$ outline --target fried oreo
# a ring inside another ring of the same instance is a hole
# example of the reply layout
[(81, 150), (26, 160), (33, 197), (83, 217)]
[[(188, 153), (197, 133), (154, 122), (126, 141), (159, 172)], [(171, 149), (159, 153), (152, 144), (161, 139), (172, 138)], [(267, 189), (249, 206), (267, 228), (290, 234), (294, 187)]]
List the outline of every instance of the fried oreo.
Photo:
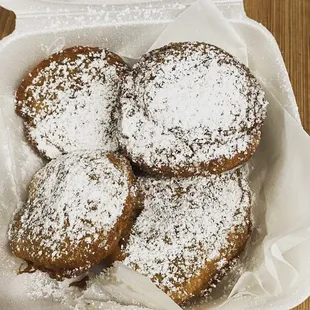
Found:
[(112, 253), (116, 248), (132, 214), (136, 199), (134, 187), (135, 178), (129, 163), (124, 157), (110, 153), (106, 154), (101, 151), (89, 151), (85, 152), (76, 152), (60, 156), (38, 171), (32, 180), (29, 189), (29, 196), (27, 201), (15, 215), (9, 229), (9, 241), (13, 254), (32, 264), (35, 268), (48, 272), (50, 276), (58, 279), (75, 276), (95, 265)]
[(244, 248), (250, 232), (250, 217), (251, 193), (243, 171), (238, 170), (217, 175), (203, 176), (179, 179), (158, 179), (144, 176), (140, 181), (145, 198), (144, 203), (144, 208), (134, 224), (127, 243), (123, 248), (120, 258), (128, 266), (148, 277), (177, 303), (182, 304), (194, 297), (199, 296), (201, 292), (219, 272), (225, 268), (233, 258), (237, 257)]
[(128, 157), (138, 166), (147, 173), (157, 176), (178, 177), (186, 177), (203, 174), (206, 172), (219, 173), (232, 169), (247, 161), (252, 155), (258, 146), (261, 136), (261, 130), (266, 113), (267, 102), (262, 88), (249, 69), (228, 53), (217, 47), (204, 43), (197, 42), (193, 43), (173, 43), (147, 53), (133, 66), (133, 70), (126, 78), (121, 97), (122, 116), (121, 123), (121, 144)]
[(120, 89), (124, 76), (129, 69), (120, 57), (106, 49), (102, 49), (95, 47), (87, 47), (77, 46), (62, 51), (52, 55), (37, 65), (24, 79), (18, 88), (16, 94), (16, 112), (25, 119), (25, 133), (29, 143), (42, 155), (51, 159), (63, 154), (78, 150), (86, 149), (110, 151), (115, 151), (118, 147), (117, 130), (119, 115), (119, 97)]

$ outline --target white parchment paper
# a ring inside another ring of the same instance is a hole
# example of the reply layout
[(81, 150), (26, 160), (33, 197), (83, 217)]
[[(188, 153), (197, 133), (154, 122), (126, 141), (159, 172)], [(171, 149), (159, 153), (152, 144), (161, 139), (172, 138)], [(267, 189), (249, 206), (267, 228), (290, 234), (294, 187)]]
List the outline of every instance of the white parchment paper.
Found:
[(211, 1), (198, 1), (193, 4), (182, 13), (179, 16), (174, 22), (168, 25), (151, 47), (150, 50), (158, 48), (171, 42), (202, 41), (218, 46), (232, 54), (242, 62), (247, 65), (248, 63), (246, 46), (240, 38), (235, 30), (219, 11), (215, 4)]
[[(37, 35), (35, 41), (32, 37), (12, 41), (12, 54), (1, 58), (0, 87), (0, 249), (0, 275), (3, 285), (0, 286), (0, 309), (16, 310), (23, 309), (67, 309), (71, 306), (81, 309), (118, 309), (141, 310), (131, 304), (147, 309), (171, 310), (181, 309), (145, 278), (119, 264), (110, 273), (109, 277), (102, 275), (91, 281), (88, 289), (83, 293), (68, 288), (68, 281), (63, 283), (51, 280), (43, 273), (15, 275), (21, 262), (12, 256), (7, 245), (7, 229), (14, 210), (24, 202), (27, 196), (27, 187), (32, 176), (44, 163), (30, 148), (24, 138), (22, 120), (14, 113), (13, 91), (21, 78), (27, 71), (48, 54), (49, 46), (57, 47), (54, 42), (61, 42), (60, 48), (81, 44), (105, 46), (125, 56), (140, 55), (149, 49), (162, 46), (172, 41), (203, 41), (214, 44), (228, 51), (250, 67), (263, 84), (269, 101), (268, 115), (264, 126), (263, 139), (251, 162), (253, 168), (250, 175), (251, 186), (256, 196), (256, 201), (253, 211), (254, 224), (252, 237), (238, 267), (231, 271), (212, 294), (213, 300), (203, 300), (192, 309), (196, 310), (217, 309), (289, 309), (303, 301), (310, 293), (310, 140), (296, 119), (289, 113), (287, 107), (295, 101), (290, 89), (282, 89), (279, 84), (273, 83), (274, 67), (270, 75), (266, 69), (274, 61), (267, 56), (262, 59), (248, 48), (248, 43), (257, 39), (225, 19), (211, 0), (201, 0), (187, 9), (158, 36), (158, 33), (164, 29), (163, 25), (145, 26), (142, 30), (138, 27), (127, 34), (126, 29), (118, 26), (111, 29), (96, 29), (72, 32), (65, 32), (60, 35), (43, 34)], [(15, 52), (17, 56), (25, 53), (18, 66), (12, 67), (12, 58)]]

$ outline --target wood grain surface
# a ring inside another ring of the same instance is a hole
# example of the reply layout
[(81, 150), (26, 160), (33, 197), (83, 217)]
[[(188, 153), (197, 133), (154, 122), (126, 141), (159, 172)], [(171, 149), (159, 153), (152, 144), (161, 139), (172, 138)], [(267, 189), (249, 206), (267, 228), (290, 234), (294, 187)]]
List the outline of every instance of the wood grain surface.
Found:
[(10, 34), (15, 28), (15, 15), (13, 12), (3, 9), (0, 5), (0, 40), (4, 37)]
[(293, 87), (302, 120), (305, 130), (310, 134), (310, 0), (244, 0), (245, 4), (245, 8), (248, 16), (262, 23), (275, 37), (278, 43), (284, 59)]
[[(244, 0), (245, 4), (245, 9), (249, 17), (262, 23), (275, 37), (278, 43), (288, 70), (295, 94), (303, 125), (306, 131), (310, 134), (310, 0)], [(3, 10), (0, 6), (0, 39), (12, 32), (15, 26), (15, 17), (14, 13)], [(310, 310), (310, 298), (302, 304), (293, 310)]]

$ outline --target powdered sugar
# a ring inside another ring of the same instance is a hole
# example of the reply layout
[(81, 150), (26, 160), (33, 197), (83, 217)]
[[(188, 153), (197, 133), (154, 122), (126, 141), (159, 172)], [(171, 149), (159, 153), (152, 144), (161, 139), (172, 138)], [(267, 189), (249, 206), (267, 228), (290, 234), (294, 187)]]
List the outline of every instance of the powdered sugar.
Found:
[[(81, 149), (101, 149), (105, 151), (115, 151), (118, 146), (115, 132), (116, 128), (115, 119), (118, 118), (117, 104), (121, 79), (120, 75), (126, 70), (126, 66), (120, 63), (111, 64), (108, 60), (111, 55), (110, 51), (100, 50), (90, 50), (86, 52), (81, 49), (71, 50), (78, 55), (72, 57), (67, 51), (55, 55), (55, 60), (50, 62), (40, 70), (25, 89), (28, 96), (23, 100), (17, 99), (17, 106), (21, 106), (21, 112), (24, 116), (31, 117), (32, 121), (26, 123), (27, 132), (30, 138), (36, 145), (38, 150), (50, 158), (54, 158), (61, 154)], [(41, 107), (34, 107), (33, 101)]]
[(248, 214), (250, 206), (250, 191), (243, 171), (238, 170), (208, 177), (196, 177), (184, 179), (158, 179), (143, 177), (139, 179), (145, 196), (144, 209), (134, 225), (128, 244), (123, 251), (127, 254), (124, 263), (152, 279), (161, 289), (176, 292), (193, 277), (198, 275), (208, 262), (215, 261), (219, 270), (228, 262), (223, 259), (223, 251), (230, 248), (229, 235), (237, 230), (242, 231), (248, 227)]
[(90, 300), (86, 304), (82, 306), (78, 305), (73, 309), (76, 310), (107, 310), (151, 310), (151, 309), (143, 307), (132, 305), (123, 305), (113, 301), (102, 302), (100, 301)]
[(266, 114), (266, 103), (263, 90), (248, 69), (227, 53), (213, 46), (202, 43), (177, 43), (148, 53), (133, 67), (134, 71), (127, 79), (122, 100), (123, 117), (121, 129), (125, 148), (135, 162), (141, 161), (151, 167), (165, 166), (176, 167), (191, 165), (197, 165), (221, 158), (232, 158), (238, 153), (245, 152), (255, 136), (260, 136), (260, 129)]
[(83, 296), (79, 300), (79, 305), (83, 305), (93, 301), (97, 301), (107, 306), (109, 301), (117, 302), (118, 305), (123, 305), (124, 309), (126, 309), (126, 305), (134, 305), (156, 310), (181, 310), (167, 295), (158, 288), (147, 278), (118, 262), (113, 265), (113, 266), (94, 278), (91, 278), (87, 284), (87, 289), (83, 292)]
[(36, 274), (31, 274), (27, 275), (31, 284), (28, 288), (27, 296), (33, 300), (40, 299), (52, 299), (60, 302), (64, 302), (65, 300), (69, 299), (70, 295), (74, 293), (74, 289), (68, 288), (68, 281), (62, 282), (50, 278), (47, 274), (39, 272), (34, 273)]
[[(182, 60), (182, 69), (181, 76), (169, 80), (164, 87), (157, 89), (153, 87), (147, 88), (149, 95), (153, 100), (148, 110), (156, 123), (161, 123), (163, 127), (181, 127), (185, 130), (195, 130), (198, 124), (204, 124), (208, 120), (208, 128), (211, 132), (215, 132), (220, 129), (228, 131), (235, 121), (235, 116), (232, 112), (237, 102), (245, 103), (245, 98), (241, 93), (241, 88), (245, 81), (245, 76), (240, 78), (241, 84), (237, 83), (239, 74), (238, 69), (231, 66), (225, 65), (219, 66), (216, 58), (209, 61), (208, 71), (208, 75), (199, 76), (196, 81), (191, 74), (182, 76), (182, 73), (190, 71), (193, 63)], [(246, 120), (246, 109), (247, 103), (240, 107), (240, 117)], [(171, 70), (174, 65), (173, 57), (169, 56), (166, 61), (170, 64), (168, 70)], [(154, 78), (158, 84), (162, 76)], [(171, 120), (170, 114), (174, 116)], [(169, 109), (166, 108), (169, 104)]]
[(87, 257), (93, 250), (91, 245), (98, 242), (103, 250), (107, 248), (107, 236), (123, 212), (125, 202), (130, 191), (127, 172), (127, 162), (120, 158), (121, 167), (116, 167), (107, 155), (100, 151), (86, 151), (81, 153), (77, 152), (61, 156), (49, 163), (36, 174), (31, 182), (28, 201), (16, 215), (10, 228), (9, 235), (13, 251), (17, 253), (25, 251), (29, 261), (40, 262), (48, 260), (50, 264), (66, 256), (66, 264), (75, 259), (73, 253), (79, 253), (79, 247), (83, 248), (82, 253), (77, 255), (84, 255), (87, 262)]
[(59, 302), (63, 305), (65, 309), (88, 310), (92, 309), (117, 310), (145, 310), (156, 309), (165, 310), (180, 309), (161, 291), (157, 288), (146, 278), (120, 263), (116, 263), (114, 266), (96, 276), (92, 272), (88, 273), (90, 277), (85, 290), (81, 290), (75, 287), (69, 287), (70, 280), (67, 279), (62, 282), (50, 278), (47, 274), (39, 272), (31, 274), (24, 274), (21, 276), (27, 278), (27, 296), (33, 300), (51, 299)]

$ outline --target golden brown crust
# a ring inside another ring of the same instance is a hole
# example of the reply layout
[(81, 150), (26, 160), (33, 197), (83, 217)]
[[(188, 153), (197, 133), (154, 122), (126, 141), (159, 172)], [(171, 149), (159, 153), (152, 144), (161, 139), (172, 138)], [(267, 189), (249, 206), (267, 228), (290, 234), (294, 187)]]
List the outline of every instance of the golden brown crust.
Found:
[(112, 266), (115, 261), (122, 261), (126, 258), (125, 257), (123, 250), (127, 243), (129, 239), (133, 225), (143, 209), (144, 194), (140, 187), (139, 182), (138, 180), (136, 183), (135, 199), (136, 197), (135, 205), (132, 213), (127, 222), (127, 226), (123, 231), (122, 235), (118, 244), (115, 249), (112, 253), (105, 261), (108, 266)]
[(148, 277), (162, 290), (166, 293), (178, 304), (183, 304), (195, 297), (200, 296), (201, 292), (222, 269), (229, 265), (234, 258), (238, 257), (244, 248), (250, 233), (250, 217), (251, 195), (245, 176), (245, 171), (236, 170), (235, 172), (227, 172), (218, 176), (212, 175), (208, 177), (195, 177), (187, 179), (159, 179), (143, 177), (140, 181), (146, 198), (144, 208), (134, 224), (131, 233), (124, 247), (115, 254), (120, 261)]
[(209, 262), (202, 268), (197, 276), (193, 276), (188, 282), (184, 283), (179, 287), (178, 292), (169, 292), (167, 289), (166, 293), (178, 304), (181, 305), (189, 301), (188, 297), (191, 296), (190, 299), (201, 295), (201, 291), (206, 287), (219, 272), (217, 264), (221, 259), (225, 259), (226, 263), (222, 268), (225, 268), (231, 261), (239, 256), (244, 249), (250, 234), (250, 220), (247, 218), (245, 221), (246, 225), (243, 226), (240, 232), (232, 233), (229, 239), (230, 247), (222, 250), (221, 256), (219, 260)]
[[(133, 188), (135, 181), (135, 177), (133, 173), (129, 162), (115, 154), (106, 154), (109, 161), (127, 178), (120, 182), (128, 182), (129, 191), (124, 204), (122, 208), (122, 212), (111, 229), (107, 232), (103, 229), (96, 230), (98, 235), (96, 239), (91, 235), (87, 233), (75, 243), (67, 237), (60, 237), (58, 241), (60, 245), (57, 249), (57, 256), (54, 255), (52, 250), (53, 244), (49, 246), (41, 246), (42, 240), (50, 237), (54, 234), (58, 234), (62, 231), (49, 232), (52, 234), (29, 240), (27, 236), (31, 235), (32, 224), (27, 226), (27, 219), (25, 223), (25, 209), (23, 208), (15, 215), (9, 233), (10, 245), (14, 255), (31, 263), (34, 268), (47, 272), (52, 277), (58, 279), (76, 276), (84, 272), (114, 252), (124, 231), (127, 227), (129, 219), (131, 218), (134, 206), (136, 203), (136, 197)], [(29, 188), (29, 198), (28, 202), (36, 199), (38, 178), (35, 182), (32, 182)], [(27, 208), (32, 208), (35, 213), (38, 206), (34, 207), (30, 204)], [(87, 220), (85, 228), (90, 225), (95, 225)], [(65, 224), (64, 230), (69, 229)], [(92, 238), (91, 244), (88, 238)]]
[[(217, 174), (235, 168), (249, 160), (258, 146), (261, 138), (261, 131), (266, 112), (267, 103), (264, 97), (264, 92), (261, 86), (248, 68), (228, 53), (212, 45), (200, 42), (179, 42), (168, 45), (146, 53), (134, 67), (132, 73), (128, 75), (125, 81), (121, 97), (122, 107), (121, 145), (125, 154), (140, 168), (151, 175), (169, 177), (188, 177), (200, 175), (204, 175), (208, 172)], [(217, 81), (217, 83), (208, 83), (209, 80)]]
[[(151, 175), (159, 177), (180, 177), (184, 178), (202, 175), (206, 175), (207, 173), (218, 174), (231, 170), (240, 166), (248, 161), (252, 156), (256, 150), (260, 142), (261, 135), (260, 133), (253, 137), (253, 141), (249, 145), (246, 151), (238, 153), (232, 158), (222, 158), (201, 163), (200, 165), (191, 165), (189, 164), (185, 167), (176, 167), (172, 168), (168, 166), (160, 166), (152, 167), (147, 165), (144, 161), (137, 159), (136, 161), (136, 165), (145, 172)], [(130, 154), (128, 154), (124, 149), (123, 151), (126, 157), (130, 158)]]
[[(97, 59), (99, 54), (104, 51), (98, 47), (80, 46), (74, 46), (54, 54), (42, 61), (24, 77), (15, 94), (16, 102), (15, 108), (17, 114), (25, 119), (25, 125), (24, 130), (26, 138), (32, 147), (42, 156), (48, 159), (57, 157), (47, 155), (46, 147), (39, 146), (40, 142), (37, 134), (31, 134), (38, 121), (40, 122), (48, 116), (54, 113), (55, 107), (51, 108), (47, 100), (46, 90), (39, 89), (47, 83), (52, 85), (48, 100), (54, 100), (53, 105), (58, 105), (63, 110), (61, 99), (58, 103), (57, 91), (61, 91), (65, 92), (68, 90), (75, 92), (87, 87), (89, 82), (82, 81), (81, 74), (82, 70), (78, 67), (75, 69), (71, 67), (66, 68), (66, 72), (57, 71), (60, 65), (69, 62), (73, 63), (80, 59), (81, 55), (85, 56), (84, 61), (86, 65)], [(115, 68), (117, 77), (122, 80), (129, 68), (120, 56), (108, 50), (104, 50), (107, 66)], [(104, 70), (98, 68), (98, 72), (93, 75), (95, 76), (88, 79), (102, 79), (103, 83), (105, 78), (100, 70)], [(78, 76), (73, 83), (69, 82), (66, 86), (62, 81), (67, 79), (66, 74), (69, 74), (69, 77)], [(62, 149), (66, 145), (56, 145), (61, 153), (67, 153), (66, 149)], [(115, 103), (113, 107), (112, 119), (116, 109), (118, 109), (117, 104)], [(42, 136), (48, 135), (45, 139), (49, 140), (49, 133), (41, 131)], [(48, 68), (50, 71), (45, 74), (41, 73)], [(110, 101), (118, 101), (118, 95)], [(115, 81), (115, 91), (119, 86)], [(117, 120), (110, 120), (116, 123)], [(66, 131), (61, 134), (66, 135)], [(56, 64), (54, 68), (52, 64)], [(90, 74), (88, 71), (86, 74)]]
[[(42, 61), (24, 77), (16, 92), (16, 112), (21, 116), (28, 122), (29, 122), (34, 118), (26, 114), (22, 110), (24, 105), (31, 109), (35, 109), (37, 113), (44, 109), (44, 98), (40, 98), (40, 101), (34, 98), (30, 89), (27, 90), (28, 87), (33, 84), (33, 81), (43, 69), (49, 66), (53, 62), (59, 63), (62, 59), (67, 58), (72, 61), (76, 60), (78, 55), (82, 54), (89, 55), (90, 52), (96, 53), (101, 51), (101, 49), (97, 47), (83, 46), (73, 46), (75, 47), (68, 48), (52, 55), (46, 59)], [(126, 65), (122, 58), (113, 52), (108, 52), (107, 59), (109, 64), (117, 67)], [(39, 85), (43, 83), (43, 81), (38, 83)]]

